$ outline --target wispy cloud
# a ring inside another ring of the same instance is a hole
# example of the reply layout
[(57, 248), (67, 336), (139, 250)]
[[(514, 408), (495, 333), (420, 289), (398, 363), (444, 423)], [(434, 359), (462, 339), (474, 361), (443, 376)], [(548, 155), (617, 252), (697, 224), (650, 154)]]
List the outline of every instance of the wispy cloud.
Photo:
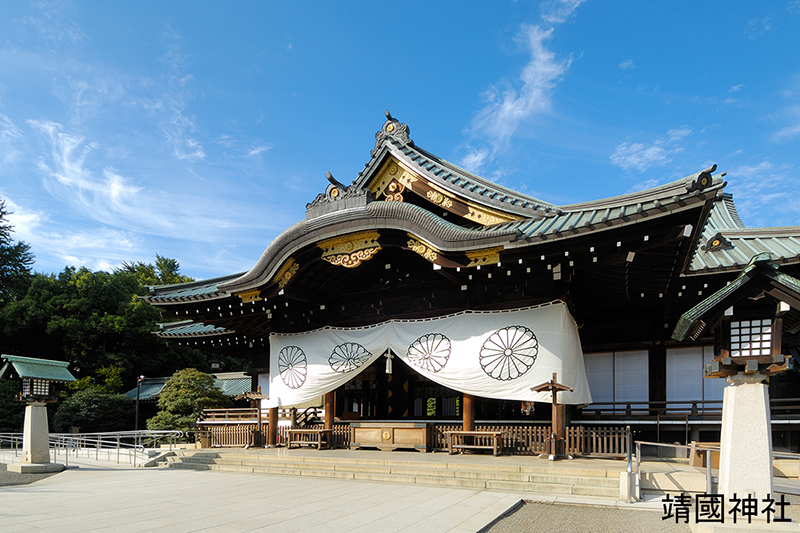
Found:
[(636, 192), (647, 189), (652, 188), (659, 185), (659, 180), (655, 178), (652, 178), (636, 184), (631, 187), (628, 191), (630, 193)]
[(543, 29), (538, 26), (524, 26), (517, 39), (525, 45), (530, 53), (531, 58), (520, 74), (518, 88), (504, 81), (501, 87), (492, 87), (482, 95), (486, 105), (474, 118), (470, 132), (474, 136), (489, 143), (490, 147), (479, 147), (469, 146), (467, 154), (460, 163), (470, 170), (477, 171), (493, 157), (507, 148), (511, 137), (523, 121), (538, 113), (550, 110), (552, 89), (569, 67), (571, 60), (557, 60), (555, 54), (546, 47), (545, 42), (551, 38), (554, 29)]
[(141, 248), (142, 240), (133, 232), (116, 230), (105, 226), (91, 231), (71, 231), (65, 228), (59, 228), (53, 220), (43, 210), (27, 209), (2, 193), (12, 214), (10, 220), (14, 227), (14, 239), (28, 243), (34, 252), (40, 251), (48, 251), (67, 265), (79, 267), (84, 266), (92, 270), (109, 270), (120, 265), (122, 261), (128, 260)]
[(657, 139), (649, 144), (624, 142), (618, 145), (610, 157), (612, 164), (619, 166), (626, 170), (635, 169), (643, 171), (655, 166), (662, 166), (671, 160), (671, 155), (682, 151), (681, 140), (691, 134), (692, 130), (686, 127), (672, 129), (668, 131), (666, 136)]
[(767, 16), (750, 20), (747, 24), (744, 30), (745, 35), (752, 40), (754, 40), (769, 31), (773, 29), (771, 16), (767, 14)]
[(729, 190), (735, 197), (737, 209), (742, 217), (749, 226), (778, 226), (794, 224), (800, 209), (796, 202), (788, 201), (795, 194), (789, 184), (790, 178), (789, 174), (790, 166), (785, 164), (777, 166), (767, 159), (755, 165), (745, 165), (730, 169), (727, 176), (730, 183)]
[(555, 25), (569, 21), (577, 8), (586, 0), (549, 0), (540, 5), (542, 24), (523, 24), (515, 39), (530, 54), (530, 58), (514, 83), (504, 79), (484, 92), (481, 96), (485, 105), (475, 116), (468, 131), (472, 139), (463, 147), (466, 153), (460, 160), (460, 164), (470, 171), (477, 172), (487, 165), (499, 154), (507, 149), (511, 138), (522, 123), (536, 115), (550, 110), (553, 89), (570, 67), (572, 59), (558, 59), (553, 51), (547, 48), (546, 42), (552, 38)]
[(635, 69), (635, 65), (633, 59), (627, 59), (619, 64), (619, 68), (625, 70)]
[(744, 84), (739, 84), (734, 86), (733, 86), (726, 92), (733, 93), (731, 92), (736, 92), (740, 90), (744, 87)]
[(144, 189), (111, 165), (95, 162), (93, 158), (101, 149), (98, 142), (86, 142), (84, 138), (64, 132), (61, 124), (44, 121), (28, 121), (32, 127), (46, 136), (52, 148), (49, 157), (41, 157), (38, 162), (39, 169), (43, 173), (45, 186), (52, 196), (70, 205), (74, 210), (91, 219), (121, 231), (130, 231), (154, 235), (172, 237), (179, 235), (182, 239), (207, 242), (220, 238), (246, 223), (253, 224), (242, 212), (232, 219), (225, 215), (226, 210), (219, 208), (219, 198), (183, 191), (180, 203), (175, 203), (173, 197), (156, 188)]
[(557, 24), (565, 22), (569, 19), (580, 4), (584, 3), (587, 0), (551, 0), (542, 3), (540, 8), (542, 19), (549, 24)]
[(84, 41), (88, 38), (86, 32), (72, 19), (72, 3), (68, 1), (39, 1), (33, 3), (33, 7), (38, 9), (38, 13), (24, 17), (19, 21), (25, 26), (34, 27), (40, 40), (55, 43)]
[(39, 168), (56, 181), (50, 181), (49, 187), (52, 193), (54, 187), (60, 187), (69, 192), (82, 212), (96, 219), (101, 212), (103, 218), (109, 217), (111, 213), (129, 210), (141, 188), (131, 184), (128, 178), (121, 175), (112, 167), (102, 169), (102, 177), (98, 178), (85, 164), (87, 156), (99, 146), (95, 143), (85, 144), (83, 138), (63, 133), (61, 125), (53, 122), (30, 120), (29, 125), (50, 137), (52, 150), (50, 164), (43, 159), (39, 160)]
[(21, 131), (11, 119), (5, 115), (0, 114), (0, 159), (4, 166), (14, 163), (21, 154), (18, 145), (22, 140), (23, 136)]
[(784, 112), (783, 115), (789, 117), (790, 124), (775, 133), (773, 137), (773, 141), (778, 142), (784, 141), (795, 136), (800, 135), (800, 104)]
[(248, 157), (257, 155), (266, 151), (270, 150), (272, 147), (271, 145), (263, 145), (255, 148), (250, 151), (247, 155)]

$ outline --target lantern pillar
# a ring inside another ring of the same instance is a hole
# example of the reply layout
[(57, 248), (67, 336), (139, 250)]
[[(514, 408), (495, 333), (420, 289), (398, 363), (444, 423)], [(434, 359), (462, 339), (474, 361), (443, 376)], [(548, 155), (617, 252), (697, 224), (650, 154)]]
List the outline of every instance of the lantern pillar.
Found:
[(773, 493), (772, 443), (768, 386), (761, 382), (767, 377), (759, 373), (749, 375), (739, 373), (727, 378), (728, 384), (724, 390), (718, 493), (727, 495), (736, 493), (741, 497), (750, 494), (760, 499)]

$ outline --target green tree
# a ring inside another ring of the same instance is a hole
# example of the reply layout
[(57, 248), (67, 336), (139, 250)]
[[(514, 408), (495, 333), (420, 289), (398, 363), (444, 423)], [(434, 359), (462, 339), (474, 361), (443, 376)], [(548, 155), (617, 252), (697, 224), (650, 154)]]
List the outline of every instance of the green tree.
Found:
[(17, 399), (20, 385), (17, 381), (0, 381), (0, 432), (21, 432), (23, 428), (24, 412), (25, 404)]
[(0, 345), (5, 353), (69, 361), (77, 378), (93, 377), (108, 383), (102, 369), (118, 368), (121, 381), (132, 388), (137, 375), (160, 376), (169, 375), (178, 369), (190, 366), (207, 368), (206, 355), (200, 351), (184, 347), (168, 346), (154, 334), (161, 316), (157, 309), (142, 302), (137, 296), (142, 289), (134, 274), (127, 272), (92, 272), (84, 268), (67, 267), (57, 275), (35, 274), (25, 296), (0, 308)]
[(154, 417), (147, 420), (147, 429), (156, 430), (176, 429), (185, 431), (194, 426), (203, 409), (227, 407), (232, 403), (215, 385), (213, 377), (193, 368), (186, 368), (175, 373), (167, 382), (161, 392), (158, 402), (160, 412)]
[(121, 392), (123, 385), (121, 375), (123, 371), (122, 367), (114, 365), (115, 366), (103, 366), (95, 372), (97, 377), (85, 376), (67, 384), (68, 389), (76, 391), (85, 390), (93, 390), (105, 394), (117, 394)]
[(79, 391), (61, 402), (53, 418), (52, 425), (54, 432), (69, 432), (72, 427), (79, 427), (81, 431), (86, 433), (120, 431), (133, 430), (134, 424), (135, 407), (134, 401), (121, 394), (108, 394), (95, 389), (86, 389)]
[(31, 278), (31, 266), (35, 260), (27, 243), (14, 241), (12, 234), (13, 227), (8, 221), (8, 215), (13, 214), (8, 211), (4, 200), (0, 198), (0, 305), (24, 295)]
[(166, 258), (156, 254), (156, 259), (155, 264), (139, 262), (123, 262), (121, 267), (116, 271), (134, 274), (136, 278), (143, 287), (155, 285), (166, 285), (190, 282), (195, 280), (180, 273), (180, 264), (176, 259)]

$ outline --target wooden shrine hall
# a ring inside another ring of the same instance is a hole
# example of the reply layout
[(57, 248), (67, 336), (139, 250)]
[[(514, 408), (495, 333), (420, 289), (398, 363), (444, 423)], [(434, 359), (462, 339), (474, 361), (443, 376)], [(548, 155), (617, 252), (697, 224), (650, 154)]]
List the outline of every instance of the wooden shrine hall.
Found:
[[(640, 436), (667, 441), (718, 440), (724, 380), (704, 380), (703, 368), (716, 356), (710, 332), (679, 342), (670, 337), (682, 314), (736, 278), (754, 256), (767, 253), (783, 273), (800, 278), (800, 228), (745, 228), (715, 166), (654, 188), (605, 199), (560, 206), (504, 188), (441, 159), (418, 146), (410, 137), (410, 129), (387, 113), (368, 162), (348, 186), (327, 173), (328, 187), (307, 205), (306, 218), (280, 233), (249, 272), (178, 285), (151, 287), (146, 302), (159, 308), (167, 322), (157, 334), (167, 341), (248, 356), (251, 374), (263, 393), (267, 444), (290, 443), (293, 429), (324, 429), (313, 438), (341, 445), (389, 448), (408, 446), (426, 450), (444, 447), (448, 432), (503, 431), (506, 447), (519, 454), (550, 451), (551, 392), (531, 390), (557, 374), (563, 430), (558, 437), (567, 453), (621, 453), (619, 436), (628, 425)], [(800, 419), (795, 370), (770, 378), (775, 442), (797, 451), (798, 437), (791, 423)], [(800, 358), (800, 314), (793, 309), (781, 318), (785, 354)], [(207, 426), (245, 426), (255, 419), (209, 412)], [(319, 406), (320, 424), (292, 422), (279, 431), (280, 419), (302, 413)]]

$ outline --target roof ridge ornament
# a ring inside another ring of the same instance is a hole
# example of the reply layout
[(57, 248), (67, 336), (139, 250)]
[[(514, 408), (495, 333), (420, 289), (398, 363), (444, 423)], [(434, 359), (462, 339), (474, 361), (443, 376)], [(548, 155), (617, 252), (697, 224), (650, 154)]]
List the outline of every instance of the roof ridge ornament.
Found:
[(375, 134), (376, 142), (371, 154), (374, 158), (382, 142), (386, 139), (391, 137), (402, 144), (407, 145), (414, 146), (414, 142), (410, 138), (410, 128), (404, 123), (401, 124), (398, 120), (394, 118), (388, 110), (385, 110), (385, 115), (387, 119), (380, 130)]
[(687, 192), (691, 192), (696, 190), (701, 191), (713, 184), (713, 178), (712, 173), (717, 170), (717, 165), (713, 164), (712, 166), (698, 173), (696, 179), (691, 182), (687, 187)]
[[(360, 188), (353, 184), (346, 186), (337, 180), (330, 172), (326, 172), (326, 178), (330, 183), (327, 187), (324, 193), (320, 194), (310, 203), (306, 205), (307, 213), (307, 218), (324, 214), (339, 209), (364, 205), (371, 200), (369, 190)], [(334, 206), (329, 205), (339, 201), (345, 201), (345, 203)], [(328, 206), (321, 210), (317, 208), (321, 206)]]

